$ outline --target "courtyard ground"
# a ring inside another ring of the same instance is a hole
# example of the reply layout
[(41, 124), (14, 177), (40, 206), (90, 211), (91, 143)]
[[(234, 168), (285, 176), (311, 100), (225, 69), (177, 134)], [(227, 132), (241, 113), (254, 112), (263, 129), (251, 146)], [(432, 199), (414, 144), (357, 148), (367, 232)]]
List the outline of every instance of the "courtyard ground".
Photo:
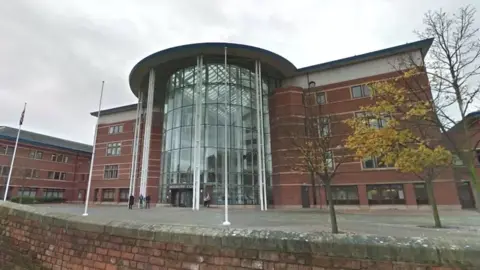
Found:
[[(349, 233), (387, 236), (445, 238), (455, 240), (476, 239), (480, 240), (480, 213), (473, 211), (445, 211), (440, 213), (443, 225), (450, 228), (437, 229), (421, 227), (433, 225), (433, 219), (430, 211), (405, 211), (392, 210), (388, 211), (353, 212), (346, 212), (338, 211), (337, 216), (340, 231)], [(128, 210), (126, 206), (104, 206), (94, 205), (89, 208), (89, 216), (85, 219), (98, 220), (127, 221), (143, 222), (147, 224), (162, 224), (186, 226), (221, 227), (224, 220), (224, 208), (201, 208), (198, 212), (188, 208), (156, 207), (149, 209), (138, 209)], [(253, 209), (230, 209), (229, 215), (232, 228), (252, 229), (263, 229), (300, 232), (307, 232), (330, 231), (329, 214), (325, 210), (311, 209), (285, 210), (269, 210), (264, 212)], [(60, 204), (62, 205), (38, 205), (34, 206), (49, 212), (57, 212), (70, 213), (74, 215), (82, 215), (84, 209), (82, 205)]]

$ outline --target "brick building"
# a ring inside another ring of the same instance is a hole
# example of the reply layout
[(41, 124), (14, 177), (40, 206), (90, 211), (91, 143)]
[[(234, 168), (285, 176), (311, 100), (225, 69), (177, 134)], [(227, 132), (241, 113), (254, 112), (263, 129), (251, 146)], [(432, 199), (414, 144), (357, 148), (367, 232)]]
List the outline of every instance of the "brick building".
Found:
[[(92, 199), (99, 202), (117, 202), (126, 201), (129, 193), (150, 195), (153, 203), (194, 207), (208, 192), (214, 205), (224, 204), (224, 184), (228, 179), (228, 201), (230, 205), (249, 206), (262, 205), (263, 200), (276, 207), (299, 207), (302, 203), (302, 190), (306, 190), (310, 200), (319, 206), (326, 205), (324, 188), (318, 180), (312, 181), (307, 173), (291, 169), (283, 156), (294, 147), (288, 143), (288, 132), (304, 122), (305, 116), (303, 96), (306, 91), (315, 93), (316, 106), (321, 107), (322, 113), (346, 119), (360, 113), (360, 106), (371, 103), (369, 88), (365, 84), (375, 81), (394, 78), (406, 58), (421, 66), (433, 40), (429, 39), (303, 68), (297, 68), (285, 58), (265, 50), (245, 45), (221, 43), (200, 43), (171, 48), (148, 56), (134, 67), (129, 78), (131, 90), (138, 99), (139, 103), (100, 111), (96, 153), (92, 177)], [(382, 165), (375, 159), (360, 161), (352, 160), (343, 164), (333, 182), (335, 203), (340, 207), (359, 208), (418, 208), (428, 203), (424, 186), (414, 175), (403, 174)], [(458, 186), (452, 174), (445, 174), (435, 180), (434, 190), (439, 208), (460, 208)], [(340, 139), (348, 134), (348, 129), (339, 124), (332, 127), (332, 133)], [(99, 112), (92, 112), (97, 118)], [(422, 79), (428, 83), (426, 75)]]
[[(89, 170), (92, 146), (39, 134), (30, 131), (22, 130), (19, 140), (9, 191), (7, 195), (10, 198), (19, 196), (43, 198), (62, 198), (71, 202), (84, 201), (85, 193)], [(14, 128), (4, 126), (0, 126), (0, 174), (1, 178), (0, 187), (0, 192), (3, 198), (18, 130)]]

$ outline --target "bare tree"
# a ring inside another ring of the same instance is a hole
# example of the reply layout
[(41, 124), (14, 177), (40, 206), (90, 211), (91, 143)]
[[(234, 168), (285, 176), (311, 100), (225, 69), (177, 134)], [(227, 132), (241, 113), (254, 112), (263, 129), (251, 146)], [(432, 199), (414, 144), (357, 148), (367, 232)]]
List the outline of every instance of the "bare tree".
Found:
[[(339, 166), (343, 163), (346, 158), (345, 151), (341, 143), (341, 139), (335, 137), (332, 133), (332, 126), (341, 123), (334, 115), (320, 114), (320, 110), (318, 105), (308, 105), (314, 103), (311, 98), (315, 95), (304, 92), (304, 98), (305, 112), (306, 114), (304, 124), (290, 134), (294, 151), (285, 154), (291, 165), (291, 168), (296, 171), (307, 172), (313, 177), (312, 181), (315, 181), (315, 176), (319, 178), (325, 187), (329, 210), (332, 233), (339, 233), (334, 204), (334, 200), (332, 194), (331, 184), (337, 173)], [(315, 193), (315, 182), (312, 184)]]
[[(424, 19), (425, 30), (416, 32), (420, 38), (434, 38), (430, 53), (426, 59), (426, 70), (430, 79), (430, 86), (434, 95), (435, 108), (439, 119), (437, 123), (445, 137), (450, 149), (457, 155), (466, 166), (477, 194), (477, 200), (480, 199), (480, 187), (478, 183), (478, 177), (475, 166), (475, 158), (472, 139), (477, 131), (472, 130), (472, 122), (467, 119), (468, 113), (476, 109), (475, 104), (480, 101), (480, 35), (479, 28), (475, 26), (476, 10), (473, 6), (468, 5), (459, 9), (457, 13), (449, 14), (442, 10), (426, 12)], [(447, 130), (458, 122), (454, 116), (455, 107), (460, 117), (460, 127), (452, 132)], [(476, 207), (480, 207), (479, 202)]]
[[(433, 109), (434, 117), (429, 117), (428, 121), (421, 123), (426, 128), (435, 128), (440, 131), (441, 137), (440, 139), (453, 154), (461, 160), (467, 170), (472, 183), (475, 187), (478, 201), (480, 197), (480, 187), (475, 166), (475, 152), (473, 138), (480, 132), (480, 128), (476, 128), (472, 125), (475, 121), (470, 121), (468, 114), (477, 109), (476, 105), (480, 100), (480, 36), (479, 28), (475, 27), (476, 9), (471, 6), (466, 6), (459, 9), (457, 13), (450, 14), (440, 10), (427, 12), (424, 17), (424, 31), (415, 31), (420, 38), (433, 38), (433, 42), (429, 52), (424, 61), (420, 61), (412, 54), (396, 63), (395, 67), (400, 73), (413, 67), (417, 69), (417, 74), (427, 74), (427, 76), (412, 76), (400, 82), (409, 92), (409, 100), (427, 102)], [(480, 207), (479, 202), (476, 207)]]

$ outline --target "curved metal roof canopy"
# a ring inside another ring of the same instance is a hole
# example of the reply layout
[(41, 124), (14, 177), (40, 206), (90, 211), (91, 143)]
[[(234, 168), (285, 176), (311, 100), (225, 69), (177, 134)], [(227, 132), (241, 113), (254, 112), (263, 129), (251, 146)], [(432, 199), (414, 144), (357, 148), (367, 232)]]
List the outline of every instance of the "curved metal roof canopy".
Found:
[[(336, 68), (357, 63), (376, 59), (415, 50), (420, 50), (424, 58), (434, 40), (431, 38), (418, 41), (346, 58), (324, 63), (298, 69), (289, 61), (283, 57), (267, 50), (251, 46), (231, 43), (199, 43), (186, 45), (175, 47), (160, 51), (149, 56), (140, 61), (132, 70), (129, 77), (130, 87), (134, 94), (137, 95), (139, 90), (146, 91), (148, 83), (148, 73), (151, 68), (155, 68), (156, 71), (155, 92), (159, 92), (164, 93), (169, 76), (179, 69), (196, 65), (196, 57), (200, 55), (204, 55), (204, 63), (215, 62), (223, 63), (224, 59), (224, 48), (228, 47), (228, 62), (254, 71), (254, 61), (259, 60), (262, 64), (262, 74), (277, 79), (281, 79), (307, 73)], [(156, 94), (155, 99), (161, 98)]]
[(136, 96), (140, 88), (144, 92), (148, 84), (148, 73), (151, 68), (155, 68), (156, 73), (155, 92), (164, 92), (168, 80), (171, 74), (180, 69), (196, 65), (196, 57), (200, 55), (204, 55), (204, 63), (215, 62), (223, 63), (224, 59), (224, 48), (228, 47), (228, 63), (238, 65), (254, 71), (254, 61), (259, 60), (262, 64), (262, 75), (268, 76), (280, 79), (291, 76), (297, 71), (296, 67), (289, 61), (283, 57), (267, 50), (251, 46), (231, 43), (195, 43), (166, 49), (153, 54), (145, 58), (135, 65), (129, 77), (130, 88)]

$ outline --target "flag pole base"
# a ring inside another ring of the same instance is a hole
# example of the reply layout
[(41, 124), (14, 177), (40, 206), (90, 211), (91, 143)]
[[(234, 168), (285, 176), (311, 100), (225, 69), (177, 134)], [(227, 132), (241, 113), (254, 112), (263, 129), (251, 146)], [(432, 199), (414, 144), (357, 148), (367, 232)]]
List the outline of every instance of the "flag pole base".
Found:
[(82, 216), (88, 216), (88, 213), (83, 213)]
[(221, 224), (225, 226), (229, 226), (232, 224), (228, 221), (225, 221)]

